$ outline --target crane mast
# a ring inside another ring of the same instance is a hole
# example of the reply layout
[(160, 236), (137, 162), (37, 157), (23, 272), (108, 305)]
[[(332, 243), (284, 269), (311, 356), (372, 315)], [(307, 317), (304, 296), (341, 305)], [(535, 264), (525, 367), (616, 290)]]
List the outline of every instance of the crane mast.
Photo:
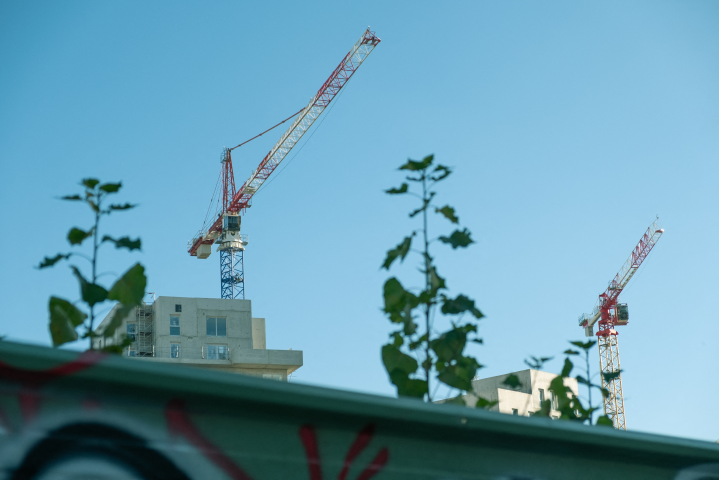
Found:
[(638, 269), (647, 257), (664, 231), (659, 225), (658, 217), (646, 231), (620, 270), (610, 282), (607, 288), (599, 297), (595, 306), (590, 314), (584, 314), (579, 317), (579, 325), (585, 328), (585, 335), (589, 337), (593, 336), (594, 325), (598, 322), (598, 330), (596, 334), (598, 340), (602, 386), (609, 391), (609, 395), (604, 400), (604, 413), (611, 418), (616, 429), (626, 430), (626, 425), (620, 364), (619, 357), (617, 332), (614, 327), (628, 325), (628, 310), (627, 305), (618, 303), (618, 298)]
[(241, 221), (240, 214), (244, 214), (251, 205), (252, 198), (337, 95), (368, 56), (381, 41), (368, 27), (359, 39), (305, 107), (296, 114), (296, 118), (240, 188), (236, 189), (234, 179), (231, 152), (242, 144), (232, 148), (224, 148), (221, 157), (222, 170), (221, 175), (222, 201), (221, 211), (211, 225), (204, 225), (200, 230), (188, 243), (188, 253), (200, 259), (208, 258), (213, 244), (218, 243), (221, 267), (221, 298), (244, 298), (244, 251), (248, 242), (247, 236), (240, 234)]

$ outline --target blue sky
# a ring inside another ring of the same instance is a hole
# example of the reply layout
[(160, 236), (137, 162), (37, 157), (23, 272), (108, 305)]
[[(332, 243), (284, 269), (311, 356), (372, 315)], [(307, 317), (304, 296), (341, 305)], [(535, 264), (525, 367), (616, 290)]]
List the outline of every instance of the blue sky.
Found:
[[(55, 197), (78, 191), (77, 182), (88, 175), (125, 184), (120, 200), (140, 203), (139, 209), (108, 218), (107, 233), (142, 237), (143, 253), (103, 252), (101, 271), (120, 273), (137, 259), (147, 267), (150, 291), (169, 296), (219, 297), (219, 257), (201, 261), (186, 255), (186, 243), (201, 225), (219, 172), (221, 147), (234, 146), (303, 107), (369, 24), (382, 40), (297, 156), (255, 199), (242, 224), (251, 241), (246, 256), (247, 293), (255, 316), (267, 317), (268, 348), (304, 350), (305, 363), (295, 381), (393, 395), (378, 353), (391, 327), (379, 310), (386, 272), (379, 269), (385, 253), (414, 226), (405, 214), (414, 207), (409, 198), (389, 198), (382, 190), (402, 182), (396, 168), (407, 159), (432, 154), (456, 171), (439, 191), (439, 202), (453, 204), (478, 243), (462, 253), (436, 247), (437, 262), (453, 293), (470, 294), (486, 315), (480, 330), (486, 345), (473, 350), (489, 376), (522, 369), (527, 355), (557, 355), (546, 369), (558, 372), (567, 340), (584, 339), (575, 319), (590, 308), (658, 213), (666, 232), (621, 299), (629, 304), (631, 323), (619, 332), (628, 428), (710, 440), (719, 438), (717, 318), (719, 131), (719, 4), (715, 2), (342, 2), (43, 2), (0, 2), (0, 172), (2, 333), (12, 340), (48, 344), (46, 304), (50, 294), (77, 299), (77, 286), (65, 265), (46, 272), (32, 269), (43, 256), (69, 249), (64, 238), (70, 226), (88, 227), (90, 218), (81, 206), (61, 203)], [(238, 185), (243, 182), (281, 133), (279, 128), (233, 154)], [(412, 260), (392, 271), (409, 284), (420, 282)], [(437, 234), (451, 231), (439, 218), (430, 228)]]

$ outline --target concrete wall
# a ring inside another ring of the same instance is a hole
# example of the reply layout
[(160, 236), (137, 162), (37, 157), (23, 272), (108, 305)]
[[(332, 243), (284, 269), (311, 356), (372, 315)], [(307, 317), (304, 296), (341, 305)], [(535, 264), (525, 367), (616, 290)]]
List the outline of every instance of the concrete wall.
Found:
[[(303, 365), (303, 351), (266, 350), (265, 318), (252, 318), (250, 300), (213, 299), (178, 297), (158, 297), (153, 304), (154, 338), (154, 357), (134, 357), (139, 360), (183, 365), (287, 381), (288, 376)], [(110, 340), (96, 339), (95, 347), (102, 347), (104, 342), (118, 344), (127, 332), (127, 324), (137, 322), (134, 308)], [(207, 336), (207, 321), (207, 317), (226, 318), (226, 336)], [(227, 359), (208, 359), (207, 345), (223, 345), (228, 347), (229, 354)], [(179, 317), (180, 335), (170, 335), (170, 317)], [(116, 305), (95, 330), (99, 333), (105, 328), (118, 307)], [(180, 358), (171, 358), (171, 344), (180, 344)], [(176, 305), (180, 305), (180, 312), (176, 311)]]
[[(181, 345), (182, 356), (190, 358), (196, 357), (200, 358), (202, 354), (202, 349), (208, 345), (225, 345), (233, 352), (240, 349), (247, 350), (253, 349), (253, 334), (250, 300), (216, 299), (177, 297), (158, 297), (154, 304), (155, 335), (156, 355), (162, 357), (169, 356), (170, 348), (172, 343), (177, 343)], [(226, 337), (207, 336), (207, 317), (215, 317), (226, 318), (227, 332)], [(170, 316), (177, 316), (180, 320), (180, 336), (170, 335)], [(175, 305), (181, 305), (182, 312), (175, 312)]]
[[(477, 400), (478, 396), (490, 401), (498, 401), (498, 404), (490, 409), (511, 415), (516, 408), (518, 415), (527, 416), (541, 410), (540, 396), (543, 389), (545, 401), (551, 399), (549, 388), (551, 381), (558, 376), (552, 373), (529, 369), (525, 370), (472, 381), (474, 392), (466, 394), (465, 399), (468, 406), (475, 405)], [(515, 389), (503, 384), (504, 380), (512, 374), (517, 376), (522, 385)], [(576, 380), (572, 378), (565, 378), (564, 383), (574, 394), (578, 396), (578, 385)], [(550, 416), (559, 417), (559, 412), (552, 410)]]
[(252, 335), (253, 349), (266, 349), (266, 341), (265, 318), (252, 318)]

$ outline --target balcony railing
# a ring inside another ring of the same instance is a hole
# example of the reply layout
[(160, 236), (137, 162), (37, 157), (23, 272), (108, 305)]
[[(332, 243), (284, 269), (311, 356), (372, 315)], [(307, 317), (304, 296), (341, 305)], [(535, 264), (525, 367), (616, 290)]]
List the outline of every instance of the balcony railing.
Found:
[(139, 351), (131, 346), (123, 352), (123, 356), (132, 357), (145, 357), (168, 358), (206, 360), (231, 360), (231, 351), (229, 347), (222, 345), (206, 345), (199, 348), (190, 348), (179, 345), (168, 347), (160, 347), (152, 346), (152, 350)]

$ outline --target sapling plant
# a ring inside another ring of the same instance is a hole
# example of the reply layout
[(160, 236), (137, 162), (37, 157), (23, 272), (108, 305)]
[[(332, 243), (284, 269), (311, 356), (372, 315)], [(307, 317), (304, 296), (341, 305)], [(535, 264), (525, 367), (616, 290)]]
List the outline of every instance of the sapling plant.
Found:
[[(421, 274), (421, 287), (406, 289), (396, 277), (389, 278), (384, 285), (384, 311), (392, 323), (399, 328), (390, 334), (390, 342), (382, 347), (382, 359), (387, 372), (399, 395), (420, 398), (432, 403), (438, 386), (443, 384), (462, 393), (472, 389), (471, 382), (481, 366), (475, 358), (464, 353), (467, 342), (483, 343), (477, 335), (477, 322), (483, 315), (473, 300), (461, 293), (453, 298), (448, 295), (446, 280), (439, 275), (431, 250), (436, 243), (445, 244), (453, 249), (464, 249), (474, 243), (467, 228), (457, 228), (448, 236), (431, 237), (429, 229), (428, 214), (435, 213), (456, 226), (460, 222), (454, 208), (448, 205), (439, 206), (434, 203), (436, 192), (432, 189), (452, 173), (449, 167), (433, 163), (435, 158), (431, 154), (420, 161), (409, 160), (398, 169), (410, 173), (400, 187), (387, 190), (389, 195), (410, 195), (418, 198), (419, 206), (408, 215), (419, 220), (420, 228), (415, 229), (394, 248), (388, 251), (382, 267), (388, 270), (398, 258), (401, 264), (410, 253), (419, 257), (419, 270)], [(438, 311), (450, 318), (451, 328), (443, 332), (436, 331)], [(480, 399), (481, 407), (488, 403)]]
[[(585, 364), (584, 375), (571, 376), (571, 372), (576, 368), (570, 358), (581, 355), (579, 351), (572, 349), (564, 350), (565, 358), (562, 370), (559, 375), (551, 381), (549, 389), (554, 395), (557, 400), (556, 409), (560, 414), (560, 419), (598, 425), (613, 426), (611, 418), (606, 415), (599, 415), (594, 424), (594, 413), (599, 410), (600, 406), (593, 406), (592, 399), (592, 389), (598, 389), (604, 399), (611, 393), (605, 388), (592, 382), (593, 378), (590, 367), (589, 352), (597, 342), (593, 339), (586, 342), (573, 341), (569, 343), (583, 351)], [(585, 407), (578, 395), (573, 392), (565, 383), (566, 378), (574, 378), (580, 384), (587, 386), (588, 393), (587, 406)], [(545, 357), (541, 358), (531, 357), (531, 360), (524, 360), (530, 367), (539, 370), (545, 362), (551, 360), (553, 357)], [(551, 400), (545, 400), (541, 406), (541, 410), (535, 415), (544, 416), (550, 416)], [(604, 375), (604, 380), (608, 382), (617, 377), (619, 372)]]
[[(72, 247), (80, 247), (87, 239), (91, 243), (89, 255), (76, 250), (68, 253), (59, 253), (53, 257), (45, 257), (38, 267), (40, 269), (51, 267), (63, 260), (74, 258), (82, 258), (88, 262), (90, 272), (87, 277), (76, 265), (69, 265), (72, 273), (78, 281), (80, 289), (80, 301), (74, 303), (52, 295), (49, 300), (49, 330), (53, 345), (57, 346), (80, 339), (88, 339), (90, 349), (94, 349), (93, 340), (97, 335), (94, 330), (99, 305), (106, 301), (115, 301), (119, 303), (119, 308), (115, 309), (111, 320), (101, 333), (104, 338), (112, 337), (124, 318), (138, 305), (140, 305), (145, 294), (146, 278), (143, 265), (137, 263), (128, 269), (108, 290), (98, 283), (98, 256), (101, 245), (109, 243), (119, 249), (138, 250), (142, 247), (140, 239), (133, 240), (128, 237), (114, 238), (108, 235), (100, 236), (100, 220), (114, 212), (130, 210), (136, 206), (128, 203), (106, 205), (107, 197), (117, 193), (122, 188), (122, 183), (104, 183), (92, 178), (86, 178), (79, 184), (85, 188), (83, 193), (61, 197), (63, 201), (84, 202), (92, 212), (93, 225), (87, 231), (74, 226), (68, 233), (67, 239)], [(105, 351), (120, 352), (124, 346), (128, 345), (130, 340), (125, 338), (123, 342), (103, 347)], [(81, 301), (86, 307), (82, 310), (75, 305)]]

